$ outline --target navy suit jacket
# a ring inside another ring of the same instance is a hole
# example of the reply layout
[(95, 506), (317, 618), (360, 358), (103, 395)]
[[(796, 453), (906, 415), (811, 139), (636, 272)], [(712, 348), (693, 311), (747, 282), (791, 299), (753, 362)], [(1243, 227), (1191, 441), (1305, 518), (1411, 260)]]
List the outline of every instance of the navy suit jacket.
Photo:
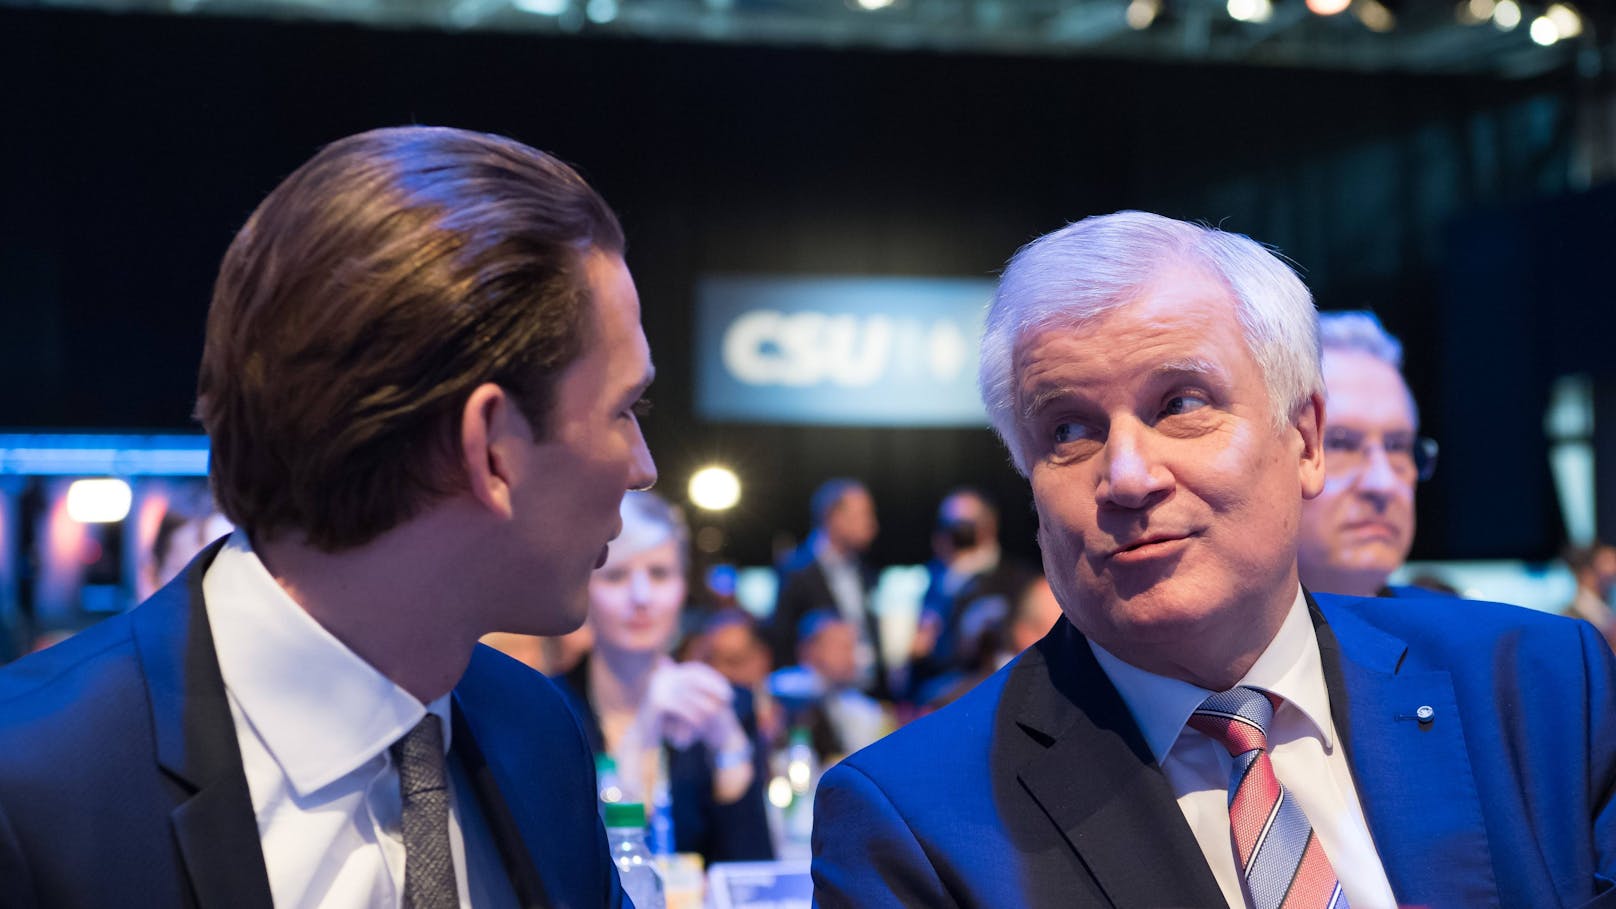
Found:
[[(0, 906), (57, 909), (127, 906), (269, 909), (271, 895), (238, 744), (202, 600), (201, 579), (216, 546), (146, 603), (43, 652), (0, 669)], [(487, 648), (479, 646), (453, 696), (452, 758), (465, 769), (522, 906), (595, 907), (622, 905), (621, 891), (596, 808), (592, 761), (580, 729), (559, 694), (541, 675)]]
[[(1448, 598), (1384, 599), (1320, 595), (1310, 600), (1333, 713), (1376, 847), (1399, 903), (1437, 908), (1616, 906), (1616, 669), (1606, 643), (1586, 624), (1506, 606)], [(813, 875), (820, 906), (1032, 906), (1211, 907), (1224, 900), (1168, 784), (1123, 702), (1078, 632), (1063, 617), (1045, 639), (962, 699), (858, 753), (826, 773), (816, 798)], [(1420, 707), (1431, 707), (1429, 723), (1415, 719)]]

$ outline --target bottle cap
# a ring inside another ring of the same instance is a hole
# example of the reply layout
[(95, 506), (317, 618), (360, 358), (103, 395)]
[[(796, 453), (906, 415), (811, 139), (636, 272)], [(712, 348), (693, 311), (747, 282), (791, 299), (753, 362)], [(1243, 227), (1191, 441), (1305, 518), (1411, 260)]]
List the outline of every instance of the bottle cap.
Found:
[(617, 829), (624, 828), (643, 829), (646, 825), (646, 816), (643, 804), (634, 802), (605, 803), (604, 821), (606, 827)]

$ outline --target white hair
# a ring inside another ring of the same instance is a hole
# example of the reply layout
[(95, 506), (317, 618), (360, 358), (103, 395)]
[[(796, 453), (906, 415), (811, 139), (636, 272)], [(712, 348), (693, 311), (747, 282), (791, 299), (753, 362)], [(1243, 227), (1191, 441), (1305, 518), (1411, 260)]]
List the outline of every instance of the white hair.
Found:
[[(1389, 366), (1401, 376), (1403, 360), (1403, 347), (1398, 339), (1386, 331), (1376, 316), (1370, 311), (1340, 311), (1319, 314), (1319, 335), (1322, 353), (1362, 353)], [(1402, 384), (1415, 425), (1419, 424), (1419, 409), (1405, 380)]]
[(1018, 250), (1007, 266), (988, 314), (981, 348), (979, 387), (993, 427), (1005, 443), (1018, 470), (1025, 476), (1030, 468), (1018, 428), (1021, 418), (1013, 364), (1018, 344), (1030, 333), (1058, 326), (1073, 328), (1132, 301), (1140, 290), (1169, 265), (1193, 265), (1222, 281), (1235, 299), (1242, 334), (1263, 375), (1277, 429), (1285, 426), (1308, 397), (1323, 392), (1316, 313), (1310, 293), (1293, 270), (1272, 252), (1246, 236), (1135, 210), (1088, 218), (1041, 237)]
[(1351, 351), (1364, 353), (1401, 371), (1403, 359), (1403, 348), (1399, 340), (1387, 332), (1374, 314), (1368, 311), (1343, 311), (1319, 313), (1319, 340), (1323, 351)]

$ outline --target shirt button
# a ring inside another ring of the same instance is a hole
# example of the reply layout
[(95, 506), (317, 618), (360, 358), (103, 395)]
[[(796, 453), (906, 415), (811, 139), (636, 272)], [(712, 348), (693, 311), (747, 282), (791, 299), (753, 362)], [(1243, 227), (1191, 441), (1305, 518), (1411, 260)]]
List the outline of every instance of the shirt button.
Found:
[(1430, 723), (1433, 720), (1435, 712), (1431, 706), (1427, 705), (1421, 705), (1415, 712), (1415, 718), (1422, 724)]

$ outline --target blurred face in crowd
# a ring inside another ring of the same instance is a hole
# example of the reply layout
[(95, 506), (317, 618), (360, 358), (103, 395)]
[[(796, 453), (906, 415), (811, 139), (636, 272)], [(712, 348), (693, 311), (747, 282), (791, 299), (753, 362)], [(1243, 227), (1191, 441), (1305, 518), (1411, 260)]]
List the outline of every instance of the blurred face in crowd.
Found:
[(1221, 690), (1236, 682), (1278, 629), (1296, 594), (1295, 546), (1302, 501), (1322, 486), (1322, 401), (1311, 397), (1278, 429), (1262, 373), (1241, 332), (1234, 299), (1221, 280), (1192, 265), (1168, 264), (1127, 303), (1076, 326), (1058, 326), (1027, 333), (1017, 345), (1014, 363), (1017, 398), (1046, 574), (1067, 616), (1079, 630), (1118, 657), (1140, 668)]
[(1395, 367), (1363, 351), (1326, 351), (1322, 361), (1327, 390), (1326, 427), (1324, 439), (1326, 480), (1322, 493), (1304, 507), (1298, 557), (1302, 580), (1310, 589), (1373, 597), (1408, 556), (1415, 530), (1414, 497), (1418, 476), (1413, 454), (1416, 438), (1415, 414), (1408, 389)]
[(1015, 652), (1019, 652), (1031, 646), (1048, 633), (1060, 616), (1061, 608), (1047, 580), (1041, 578), (1034, 582), (1022, 593), (1012, 631), (1011, 645)]
[(677, 541), (670, 535), (664, 535), (661, 542), (644, 548), (625, 546), (621, 552), (614, 546), (605, 564), (594, 573), (589, 583), (589, 624), (594, 633), (596, 648), (635, 653), (666, 651), (673, 640), (686, 593), (686, 582)]
[(845, 492), (826, 516), (825, 531), (831, 542), (843, 551), (857, 553), (865, 552), (873, 542), (879, 529), (873, 499), (867, 490), (860, 487), (854, 487)]
[(812, 637), (801, 645), (803, 664), (813, 669), (830, 688), (839, 688), (851, 685), (858, 679), (856, 652), (857, 637), (853, 627), (845, 621), (826, 621)]
[(771, 669), (769, 651), (749, 628), (737, 622), (720, 626), (704, 634), (697, 650), (698, 658), (715, 669), (733, 684), (746, 688), (754, 688), (765, 681)]

